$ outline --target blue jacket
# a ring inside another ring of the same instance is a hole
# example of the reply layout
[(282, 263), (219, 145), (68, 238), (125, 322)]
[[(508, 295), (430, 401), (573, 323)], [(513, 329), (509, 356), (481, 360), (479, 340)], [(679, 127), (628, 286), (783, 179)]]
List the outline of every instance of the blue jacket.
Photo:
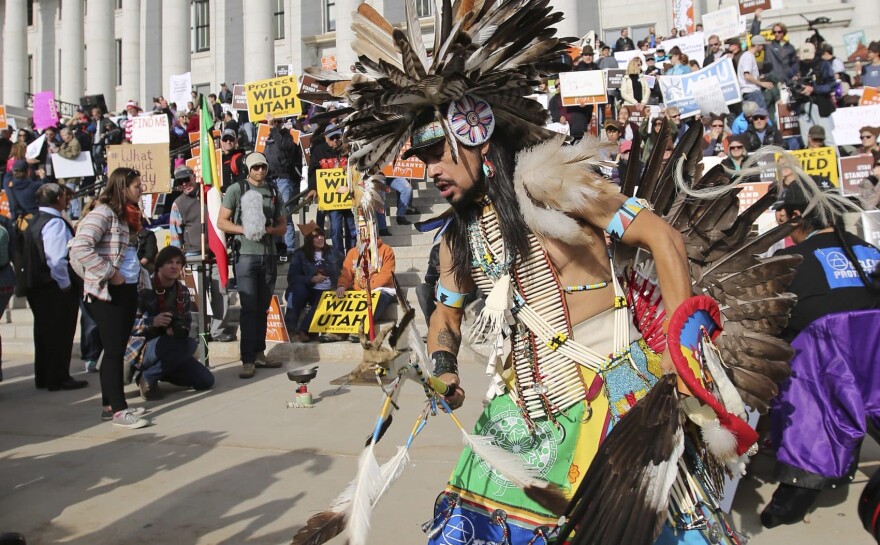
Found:
[[(303, 284), (308, 287), (312, 287), (311, 278), (317, 274), (317, 269), (316, 264), (308, 259), (304, 251), (300, 248), (294, 252), (288, 271), (287, 280), (289, 286), (296, 284)], [(342, 266), (343, 257), (341, 253), (328, 245), (321, 251), (324, 258), (324, 274), (329, 277), (331, 287), (335, 287), (338, 283), (338, 279)]]

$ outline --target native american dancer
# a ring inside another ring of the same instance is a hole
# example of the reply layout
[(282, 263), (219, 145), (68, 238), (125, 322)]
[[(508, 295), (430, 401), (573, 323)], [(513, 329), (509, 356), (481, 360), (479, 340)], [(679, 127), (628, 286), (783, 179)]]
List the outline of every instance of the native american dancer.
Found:
[[(739, 543), (720, 508), (725, 477), (739, 476), (758, 435), (744, 422), (747, 405), (763, 413), (789, 371), (790, 346), (772, 336), (784, 327), (794, 299), (784, 292), (800, 257), (756, 258), (793, 229), (787, 224), (757, 238), (749, 233), (756, 218), (775, 200), (776, 188), (742, 214), (728, 175), (720, 166), (699, 177), (701, 126), (692, 125), (667, 162), (663, 158), (670, 136), (666, 124), (641, 177), (633, 160), (620, 188), (601, 178), (598, 143), (587, 141), (572, 145), (544, 128), (549, 115), (540, 104), (527, 98), (538, 79), (562, 71), (568, 42), (554, 37), (553, 25), (562, 18), (543, 0), (445, 0), (437, 11), (433, 57), (428, 59), (412, 0), (406, 0), (407, 30), (396, 29), (365, 3), (359, 6), (352, 23), (360, 66), (350, 81), (320, 69), (308, 71), (328, 87), (310, 99), (346, 98), (352, 106), (331, 113), (343, 119), (344, 141), (351, 148), (350, 165), (368, 177), (396, 158), (403, 145), (428, 165), (428, 175), (452, 209), (431, 224), (442, 226), (437, 310), (430, 320), (427, 355), (418, 337), (409, 344), (421, 357), (400, 375), (420, 380), (431, 400), (452, 412), (466, 400), (457, 372), (465, 294), (478, 286), (487, 299), (470, 331), (467, 341), (486, 346), (490, 382), (486, 407), (448, 484), (436, 500), (434, 516), (424, 527), (430, 544), (650, 543), (654, 542)], [(398, 455), (380, 467), (372, 453), (399, 390), (397, 382), (387, 394), (377, 426), (360, 460), (358, 477), (327, 511), (313, 517), (294, 539), (294, 544), (321, 544), (348, 526), (351, 545), (365, 543), (370, 508), (403, 470), (409, 445), (424, 425), (424, 413)], [(388, 368), (393, 350), (367, 359)], [(610, 259), (605, 235), (613, 241)]]

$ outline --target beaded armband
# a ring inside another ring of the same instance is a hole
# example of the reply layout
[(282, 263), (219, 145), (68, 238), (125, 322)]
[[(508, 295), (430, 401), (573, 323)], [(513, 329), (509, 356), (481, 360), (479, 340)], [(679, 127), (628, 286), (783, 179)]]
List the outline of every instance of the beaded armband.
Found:
[(614, 214), (611, 220), (605, 230), (613, 239), (620, 240), (638, 214), (644, 209), (648, 207), (647, 203), (643, 200), (629, 197)]
[(433, 366), (433, 376), (439, 376), (446, 373), (458, 374), (458, 370), (457, 357), (449, 351), (438, 350), (431, 354), (431, 359)]
[(437, 284), (435, 296), (436, 300), (447, 307), (458, 309), (463, 308), (467, 294), (463, 294), (454, 292), (445, 288), (439, 280)]

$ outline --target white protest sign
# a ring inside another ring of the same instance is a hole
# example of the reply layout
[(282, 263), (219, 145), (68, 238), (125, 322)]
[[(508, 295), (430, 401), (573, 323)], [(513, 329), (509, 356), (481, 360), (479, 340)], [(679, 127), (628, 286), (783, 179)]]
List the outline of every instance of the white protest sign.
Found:
[(838, 146), (843, 145), (860, 145), (861, 143), (859, 130), (863, 127), (868, 126), (880, 126), (880, 105), (870, 105), (868, 106), (862, 106), (842, 108), (838, 108), (831, 116), (834, 124), (833, 135), (834, 144)]
[(710, 75), (704, 78), (696, 80), (690, 84), (689, 89), (697, 104), (702, 115), (719, 114), (728, 114), (729, 110), (723, 94), (718, 92), (720, 85), (717, 75)]
[(129, 119), (129, 123), (131, 127), (131, 144), (170, 143), (170, 129), (167, 116), (164, 114), (141, 116)]
[(642, 67), (646, 66), (645, 55), (654, 53), (654, 49), (645, 51), (637, 50), (622, 51), (622, 52), (614, 52), (614, 57), (618, 62), (618, 66), (622, 67), (626, 67), (632, 58), (640, 58), (642, 62)]
[(28, 145), (27, 144), (25, 159), (37, 159), (40, 153), (45, 142), (46, 138), (45, 133), (38, 138)]
[(732, 37), (738, 36), (741, 32), (740, 18), (738, 10), (736, 6), (729, 7), (702, 15), (702, 21), (704, 28), (704, 34), (708, 41), (708, 36), (715, 35), (722, 41)]
[(605, 86), (605, 73), (599, 69), (590, 71), (566, 72), (560, 74), (560, 82), (562, 102), (563, 106), (581, 106), (589, 104), (600, 104), (608, 101)]
[(50, 156), (52, 163), (54, 176), (60, 179), (84, 177), (90, 177), (95, 175), (90, 152), (81, 152), (77, 158), (73, 159), (67, 159), (58, 154), (51, 154)]
[[(191, 72), (187, 72), (179, 75), (171, 75), (169, 79), (169, 92), (167, 97), (167, 101), (176, 103), (178, 111), (182, 111), (186, 108), (187, 102), (191, 101), (192, 81)], [(198, 107), (197, 103), (195, 106)]]
[(688, 56), (689, 60), (695, 60), (702, 66), (705, 57), (704, 40), (705, 32), (697, 32), (680, 38), (665, 40), (661, 44), (665, 50), (666, 54), (669, 55), (670, 50), (676, 46), (680, 49), (682, 53)]

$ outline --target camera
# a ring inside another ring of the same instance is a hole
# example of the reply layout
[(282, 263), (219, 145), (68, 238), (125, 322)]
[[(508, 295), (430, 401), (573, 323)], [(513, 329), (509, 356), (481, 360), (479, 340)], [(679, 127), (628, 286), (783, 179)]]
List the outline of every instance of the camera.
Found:
[(174, 339), (183, 339), (189, 337), (189, 330), (185, 327), (183, 319), (181, 316), (174, 315), (171, 319), (169, 326), (172, 330)]

